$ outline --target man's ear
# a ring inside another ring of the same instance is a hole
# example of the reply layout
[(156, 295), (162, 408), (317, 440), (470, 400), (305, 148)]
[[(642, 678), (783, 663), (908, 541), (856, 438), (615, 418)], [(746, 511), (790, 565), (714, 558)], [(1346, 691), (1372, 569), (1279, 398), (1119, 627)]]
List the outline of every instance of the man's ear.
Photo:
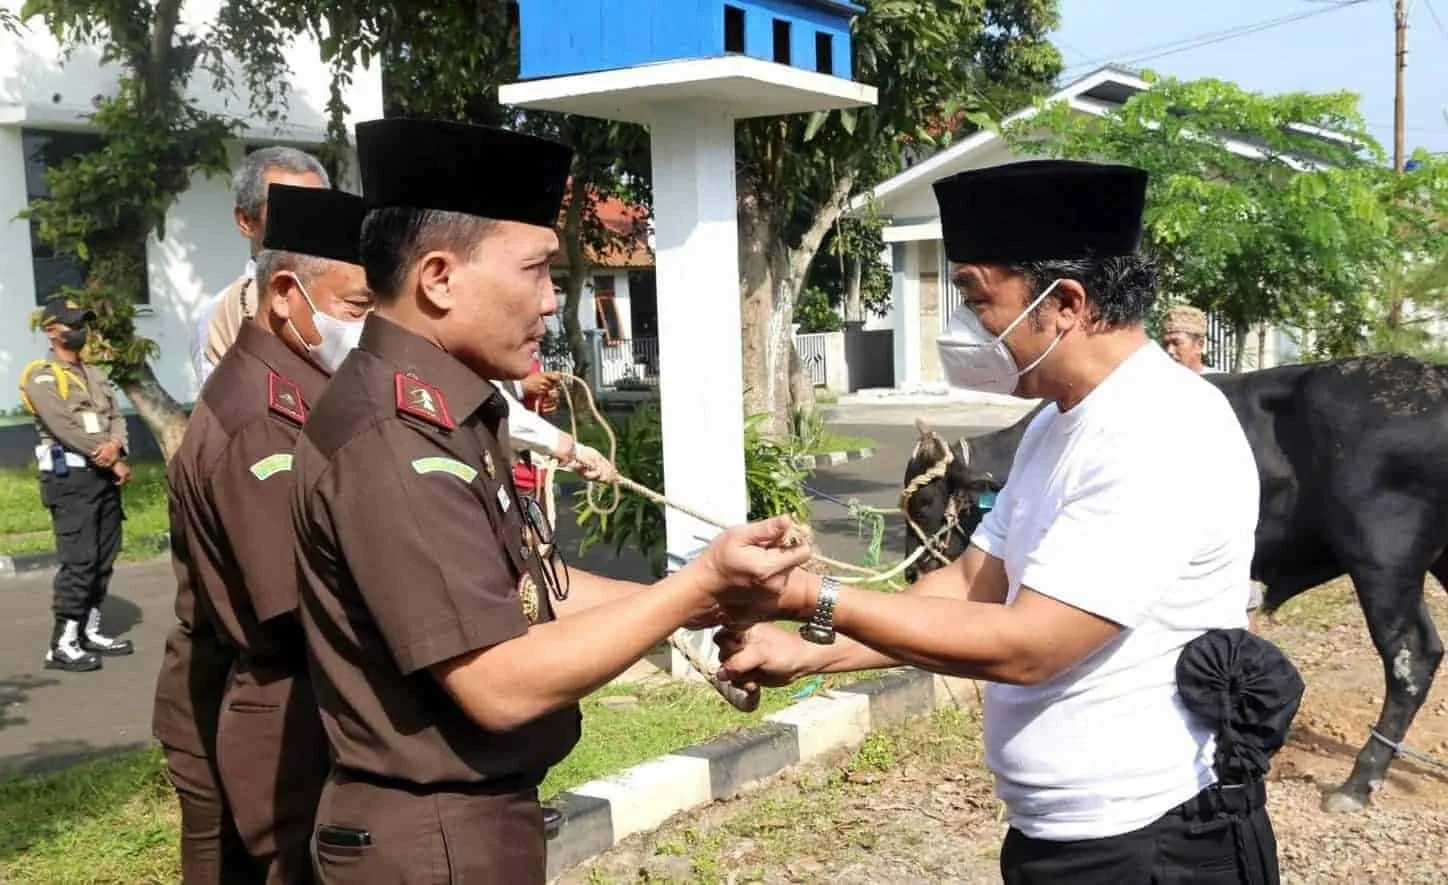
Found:
[(291, 294), (298, 284), (298, 280), (292, 272), (279, 270), (273, 274), (268, 283), (266, 308), (274, 317), (284, 322), (291, 319)]
[(234, 218), (236, 226), (243, 236), (250, 242), (254, 242), (257, 238), (259, 232), (257, 222), (247, 216), (240, 207), (234, 208)]
[(417, 263), (418, 287), (426, 301), (439, 312), (449, 312), (456, 304), (456, 292), (454, 286), (459, 269), (459, 263), (456, 255), (446, 251), (433, 251), (425, 254)]
[(1065, 331), (1077, 326), (1084, 326), (1087, 319), (1087, 303), (1085, 289), (1078, 280), (1063, 278), (1057, 284), (1050, 297), (1056, 301), (1056, 323), (1058, 332)]

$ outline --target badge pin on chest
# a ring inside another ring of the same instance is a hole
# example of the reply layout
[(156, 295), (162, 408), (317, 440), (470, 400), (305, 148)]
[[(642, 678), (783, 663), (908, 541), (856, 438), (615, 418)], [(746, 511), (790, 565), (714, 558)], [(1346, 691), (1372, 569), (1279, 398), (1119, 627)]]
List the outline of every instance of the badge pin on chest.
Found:
[(495, 478), (495, 470), (494, 461), (490, 452), (484, 451), (482, 461), (484, 472), (489, 479)]
[(497, 492), (497, 499), (500, 507), (503, 513), (507, 513), (510, 509), (512, 504), (511, 498), (508, 494), (505, 486), (499, 486)]

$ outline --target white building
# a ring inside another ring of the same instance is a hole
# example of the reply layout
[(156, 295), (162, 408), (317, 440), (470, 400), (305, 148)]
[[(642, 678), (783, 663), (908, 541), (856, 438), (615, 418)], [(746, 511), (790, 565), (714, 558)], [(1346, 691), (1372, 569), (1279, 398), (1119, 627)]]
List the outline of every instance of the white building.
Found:
[[(939, 210), (932, 188), (934, 182), (963, 171), (1034, 158), (1017, 154), (996, 132), (982, 130), (943, 150), (924, 158), (854, 202), (850, 211), (859, 211), (872, 196), (878, 213), (886, 219), (884, 237), (889, 253), (883, 257), (893, 269), (892, 307), (887, 318), (870, 320), (865, 328), (893, 328), (896, 389), (912, 390), (943, 388), (934, 339), (944, 330), (952, 311), (960, 305), (960, 296), (949, 283), (950, 275), (943, 247)], [(1079, 113), (1101, 116), (1125, 103), (1133, 95), (1151, 86), (1132, 71), (1107, 66), (1077, 80), (1046, 99), (1048, 104), (1066, 100)], [(1249, 333), (1244, 354), (1244, 368), (1263, 368), (1298, 359), (1299, 346), (1291, 333), (1273, 329), (1265, 337), (1265, 347), (1258, 353), (1258, 335)], [(1253, 145), (1227, 139), (1226, 148), (1247, 155), (1262, 155)], [(1007, 117), (1005, 125), (1034, 116), (1034, 107)], [(978, 394), (981, 400), (993, 399), (989, 394)]]
[[(69, 261), (53, 259), (31, 235), (29, 223), (15, 217), (35, 197), (44, 195), (43, 168), (48, 155), (86, 149), (97, 141), (87, 119), (93, 96), (114, 93), (118, 68), (100, 64), (96, 50), (78, 49), (65, 61), (54, 38), (39, 19), (33, 19), (17, 38), (0, 29), (0, 257), (0, 409), (18, 409), (18, 374), (25, 364), (46, 351), (43, 335), (29, 330), (29, 315), (55, 281), (75, 279), (78, 268)], [(202, 302), (229, 284), (243, 270), (249, 248), (234, 226), (230, 177), (197, 175), (167, 213), (164, 241), (152, 237), (146, 248), (150, 289), (137, 321), (138, 333), (158, 343), (161, 353), (153, 365), (162, 386), (181, 402), (192, 402), (198, 389), (190, 361), (190, 340)], [(275, 144), (287, 144), (307, 149), (324, 143), (331, 77), (314, 40), (298, 37), (285, 52), (290, 64), (290, 94), (281, 122), (271, 123), (249, 116), (247, 95), (216, 92), (204, 71), (194, 74), (188, 93), (203, 108), (241, 120), (241, 137), (228, 146), (233, 169), (249, 149)], [(357, 70), (344, 97), (350, 109), (349, 131), (353, 122), (382, 116), (381, 66), (374, 60), (370, 68)], [(182, 11), (183, 25), (214, 20), (222, 0), (187, 0)], [(341, 186), (356, 193), (354, 159)], [(0, 0), (0, 6), (18, 14), (24, 0)]]

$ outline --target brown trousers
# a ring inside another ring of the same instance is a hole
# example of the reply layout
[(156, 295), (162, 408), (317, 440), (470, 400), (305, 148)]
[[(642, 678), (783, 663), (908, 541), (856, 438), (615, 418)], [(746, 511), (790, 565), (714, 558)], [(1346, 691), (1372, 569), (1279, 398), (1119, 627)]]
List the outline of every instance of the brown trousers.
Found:
[(310, 846), (314, 815), (329, 766), (329, 747), (305, 666), (294, 676), (282, 667), (239, 661), (232, 675), (222, 707), (217, 738), (219, 772), (245, 849), (264, 868), (268, 885), (304, 885), (313, 881)]
[(178, 795), (181, 814), (181, 864), (183, 885), (228, 885), (258, 881), (259, 876), (238, 835), (213, 766), (206, 758), (173, 748), (164, 748), (169, 777)]
[[(317, 815), (317, 833), (312, 842), (319, 885), (509, 885), (541, 885), (546, 879), (546, 845), (541, 808), (535, 787), (511, 793), (483, 795), (472, 793), (426, 791), (353, 779), (336, 771), (324, 789)], [(329, 826), (366, 832), (366, 845), (340, 845), (328, 831)]]

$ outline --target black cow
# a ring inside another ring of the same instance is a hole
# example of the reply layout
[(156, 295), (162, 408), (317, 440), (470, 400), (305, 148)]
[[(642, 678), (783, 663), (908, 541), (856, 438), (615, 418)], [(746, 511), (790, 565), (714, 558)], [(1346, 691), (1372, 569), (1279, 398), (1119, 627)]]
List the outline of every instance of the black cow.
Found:
[[(1270, 613), (1295, 596), (1344, 574), (1352, 580), (1374, 644), (1383, 661), (1387, 690), (1375, 731), (1387, 741), (1401, 743), (1431, 686), (1444, 649), (1422, 596), (1426, 572), (1448, 583), (1448, 368), (1401, 356), (1372, 356), (1316, 364), (1287, 366), (1244, 374), (1203, 376), (1224, 393), (1242, 424), (1259, 468), (1261, 495), (1252, 578), (1265, 583), (1264, 611)], [(982, 493), (998, 489), (1008, 478), (1011, 461), (1033, 413), (1011, 427), (950, 445), (953, 459), (945, 479), (930, 482), (909, 498), (909, 513), (928, 535), (941, 530), (951, 513), (959, 530), (948, 533), (948, 557), (958, 557), (981, 515)], [(1395, 747), (1369, 735), (1345, 784), (1323, 799), (1327, 811), (1361, 810), (1384, 779)], [(907, 467), (906, 484), (943, 459), (946, 443), (922, 426), (922, 438)], [(939, 561), (924, 555), (917, 564), (922, 571), (939, 567)], [(1196, 494), (1211, 495), (1211, 487), (1192, 488), (1187, 472), (1184, 487)], [(907, 531), (907, 550), (913, 553), (918, 543)]]

